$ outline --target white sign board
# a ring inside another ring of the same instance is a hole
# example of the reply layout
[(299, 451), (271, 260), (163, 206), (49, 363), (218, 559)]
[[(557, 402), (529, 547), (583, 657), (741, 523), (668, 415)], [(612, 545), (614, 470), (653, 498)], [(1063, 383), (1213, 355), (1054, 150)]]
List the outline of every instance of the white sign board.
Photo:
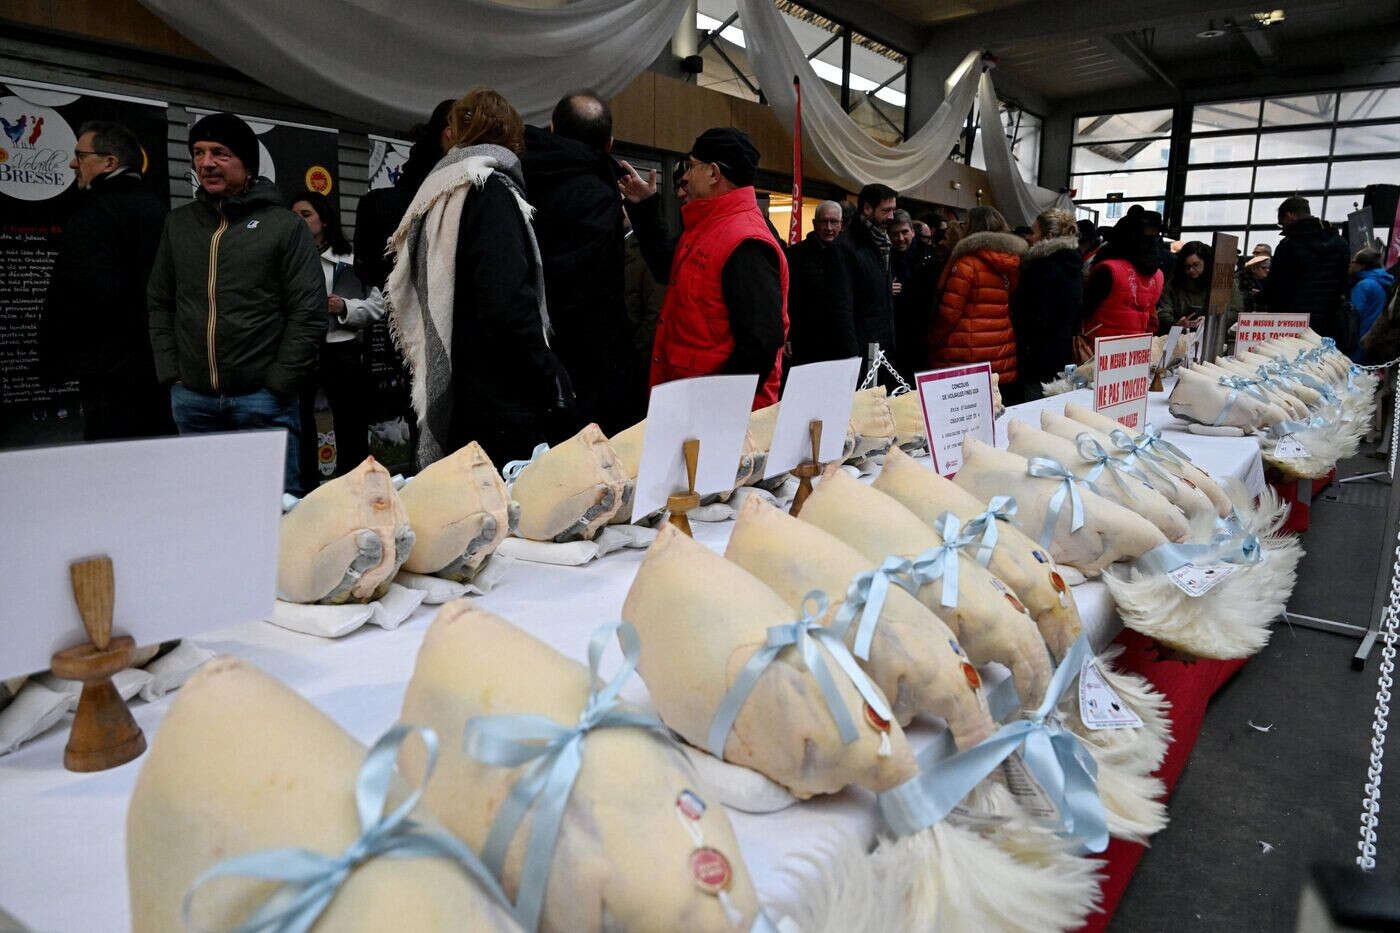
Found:
[(53, 652), (87, 641), (71, 588), (69, 565), (102, 554), (112, 558), (114, 574), (113, 634), (131, 635), (142, 647), (268, 616), (274, 606), (286, 434), (276, 430), (27, 449), (0, 453), (0, 523), (6, 531), (0, 544), (0, 641), (0, 678), (48, 670)]
[(1095, 339), (1096, 376), (1094, 402), (1094, 410), (1134, 430), (1142, 430), (1146, 424), (1147, 406), (1150, 374), (1152, 334), (1141, 334)]
[(633, 502), (633, 517), (642, 517), (665, 507), (668, 496), (687, 492), (687, 473), (682, 446), (689, 439), (700, 441), (695, 491), (701, 495), (728, 491), (734, 487), (758, 379), (757, 375), (727, 375), (678, 380), (658, 385), (651, 390), (646, 429)]
[(1238, 318), (1235, 334), (1235, 355), (1239, 357), (1269, 340), (1285, 337), (1299, 337), (1309, 326), (1309, 315), (1305, 313), (1297, 314), (1241, 313)]
[(995, 444), (994, 387), (992, 381), (990, 364), (986, 362), (969, 366), (950, 368), (916, 375), (916, 388), (919, 393), (929, 447), (935, 470), (943, 476), (953, 476), (962, 464), (962, 438), (968, 433), (988, 444)]
[(765, 479), (788, 472), (794, 467), (811, 459), (810, 423), (817, 420), (823, 424), (818, 458), (822, 464), (841, 459), (861, 363), (859, 356), (848, 359), (819, 362), (795, 366), (789, 371), (779, 408), (765, 470)]

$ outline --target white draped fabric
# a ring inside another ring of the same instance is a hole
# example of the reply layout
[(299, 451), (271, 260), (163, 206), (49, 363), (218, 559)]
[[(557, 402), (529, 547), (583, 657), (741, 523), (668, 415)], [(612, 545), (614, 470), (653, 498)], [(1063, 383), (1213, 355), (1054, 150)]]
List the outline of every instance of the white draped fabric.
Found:
[(618, 93), (653, 62), (670, 40), (688, 7), (686, 0), (581, 0), (554, 8), (526, 9), (486, 0), (231, 0), (141, 0), (150, 9), (186, 37), (226, 63), (290, 97), (341, 115), (392, 128), (423, 121), (439, 100), (459, 97), (474, 85), (488, 85), (500, 91), (528, 121), (543, 125), (560, 96), (571, 90), (589, 86), (606, 99)]
[(1018, 170), (1001, 121), (1000, 108), (989, 71), (981, 75), (979, 86), (979, 137), (993, 198), (1001, 213), (1012, 226), (1031, 225), (1037, 215), (1048, 208), (1059, 208), (1074, 213), (1074, 204), (1067, 194), (1027, 184)]
[(923, 127), (901, 145), (890, 147), (873, 140), (821, 86), (820, 81), (772, 0), (737, 0), (744, 31), (746, 50), (768, 103), (775, 108), (785, 126), (792, 127), (795, 108), (794, 75), (810, 90), (803, 97), (802, 127), (805, 144), (855, 188), (879, 181), (899, 191), (910, 191), (931, 177), (945, 162), (958, 138), (976, 93), (981, 51), (971, 51), (949, 78), (944, 101)]

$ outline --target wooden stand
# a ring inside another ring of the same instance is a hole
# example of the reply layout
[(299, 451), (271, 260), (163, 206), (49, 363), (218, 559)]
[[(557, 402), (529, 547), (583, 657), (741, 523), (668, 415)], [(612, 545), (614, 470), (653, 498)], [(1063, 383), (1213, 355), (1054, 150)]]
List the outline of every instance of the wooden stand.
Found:
[(687, 469), (688, 489), (686, 493), (669, 496), (667, 502), (669, 516), (668, 521), (688, 536), (692, 536), (690, 524), (686, 513), (699, 506), (700, 499), (695, 490), (699, 445), (699, 439), (691, 439), (684, 442), (683, 451)]
[(84, 772), (105, 770), (125, 763), (141, 755), (147, 747), (144, 736), (110, 678), (128, 666), (135, 649), (134, 639), (126, 636), (111, 638), (114, 592), (113, 566), (110, 558), (104, 556), (71, 564), (70, 576), (75, 599), (90, 642), (59, 651), (51, 657), (52, 671), (56, 677), (81, 681), (83, 687), (64, 756), (64, 765), (69, 771)]
[(1162, 369), (1155, 368), (1151, 370), (1152, 378), (1149, 391), (1154, 392), (1160, 392), (1164, 391), (1164, 387), (1162, 377)]
[(823, 426), (821, 420), (814, 420), (809, 423), (809, 432), (811, 443), (811, 459), (793, 468), (791, 473), (799, 478), (799, 484), (789, 514), (794, 517), (798, 516), (803, 505), (812, 492), (812, 479), (819, 475), (824, 467), (819, 458), (819, 453)]

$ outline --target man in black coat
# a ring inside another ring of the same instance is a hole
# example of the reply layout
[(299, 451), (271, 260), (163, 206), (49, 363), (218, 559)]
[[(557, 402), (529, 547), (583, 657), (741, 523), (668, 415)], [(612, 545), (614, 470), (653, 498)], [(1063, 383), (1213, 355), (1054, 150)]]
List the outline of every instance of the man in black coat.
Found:
[(788, 314), (793, 363), (800, 364), (861, 356), (862, 352), (856, 336), (852, 307), (852, 291), (847, 263), (836, 242), (841, 228), (841, 206), (833, 201), (825, 201), (815, 210), (814, 228), (803, 241), (788, 248), (789, 278)]
[(1311, 214), (1308, 201), (1300, 197), (1289, 197), (1278, 207), (1278, 221), (1285, 234), (1274, 253), (1269, 274), (1256, 298), (1256, 306), (1271, 313), (1306, 313), (1310, 315), (1310, 325), (1320, 336), (1338, 338), (1344, 335), (1341, 318), (1342, 299), (1348, 284), (1349, 249), (1347, 242)]
[(896, 351), (892, 356), (892, 361), (900, 375), (912, 385), (914, 374), (929, 369), (927, 337), (936, 286), (944, 261), (931, 244), (927, 245), (916, 235), (915, 223), (906, 210), (895, 210), (887, 229), (892, 244), (891, 261), (893, 301), (896, 337)]
[(620, 174), (610, 152), (613, 144), (611, 112), (604, 100), (589, 90), (568, 94), (556, 104), (548, 130), (526, 126), (523, 164), (528, 199), (536, 211), (534, 224), (541, 253), (549, 312), (554, 331), (553, 349), (570, 376), (577, 399), (578, 426), (594, 421), (610, 436), (644, 417), (645, 390), (629, 349), (631, 339), (624, 294), (625, 247), (622, 205), (617, 186)]
[(885, 227), (896, 208), (897, 192), (882, 184), (869, 184), (859, 192), (855, 216), (841, 235), (852, 285), (853, 309), (856, 335), (861, 354), (865, 356), (868, 343), (878, 343), (887, 356), (893, 357), (896, 345), (890, 253), (892, 249)]
[(142, 183), (140, 142), (129, 129), (117, 123), (96, 120), (82, 125), (71, 164), (86, 200), (67, 223), (53, 271), (41, 328), (41, 358), (47, 382), (58, 383), (77, 376), (84, 415), (84, 437), (89, 440), (141, 437), (175, 433), (168, 393), (157, 381), (148, 329), (146, 288), (168, 207)]

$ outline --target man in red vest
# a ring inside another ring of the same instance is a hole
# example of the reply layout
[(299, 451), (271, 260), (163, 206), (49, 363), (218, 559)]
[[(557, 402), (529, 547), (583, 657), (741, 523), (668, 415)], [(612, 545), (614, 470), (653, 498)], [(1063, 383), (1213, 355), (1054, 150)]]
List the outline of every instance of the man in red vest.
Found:
[(672, 244), (661, 218), (660, 199), (655, 192), (655, 171), (648, 182), (624, 162), (627, 174), (620, 183), (630, 217), (654, 274), (668, 285), (654, 340), (649, 384), (653, 386), (676, 379), (715, 374), (757, 373), (759, 381), (753, 404), (754, 409), (777, 403), (781, 371), (781, 355), (788, 328), (787, 308), (788, 270), (783, 252), (758, 207), (753, 186), (759, 154), (746, 134), (734, 128), (714, 128), (699, 135), (686, 159), (684, 174), (690, 200), (681, 208), (685, 232)]

